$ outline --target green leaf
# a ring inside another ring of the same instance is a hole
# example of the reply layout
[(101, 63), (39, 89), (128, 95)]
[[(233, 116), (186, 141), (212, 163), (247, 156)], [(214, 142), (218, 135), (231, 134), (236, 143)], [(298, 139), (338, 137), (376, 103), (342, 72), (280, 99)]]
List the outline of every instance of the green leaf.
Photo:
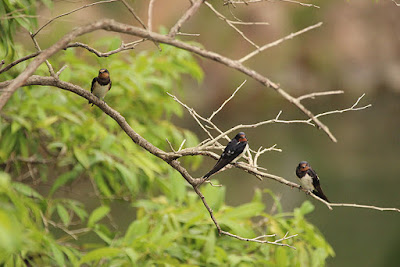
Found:
[(56, 179), (51, 188), (49, 192), (49, 196), (52, 196), (56, 190), (63, 186), (69, 182), (73, 180), (78, 176), (78, 172), (74, 170), (72, 170), (61, 175)]
[(80, 261), (80, 264), (88, 263), (90, 262), (99, 260), (104, 259), (109, 259), (114, 257), (120, 254), (124, 254), (124, 252), (123, 250), (119, 248), (105, 247), (106, 248), (101, 248), (91, 251), (82, 257)]
[(303, 216), (307, 214), (312, 212), (315, 208), (313, 204), (309, 201), (308, 200), (304, 201), (300, 208), (296, 208), (294, 212), (295, 212), (295, 215), (300, 216), (298, 215)]
[(146, 234), (147, 234), (149, 227), (149, 221), (148, 217), (144, 217), (144, 218), (137, 220), (131, 223), (125, 235), (124, 239), (124, 243), (128, 244), (129, 245), (137, 238)]
[(215, 252), (216, 238), (215, 230), (214, 229), (210, 229), (207, 240), (204, 245), (204, 247), (203, 252), (205, 257), (211, 257), (213, 256)]
[(284, 267), (285, 266), (289, 266), (288, 262), (289, 264), (287, 253), (287, 249), (283, 247), (277, 247), (276, 250), (275, 256), (276, 262), (276, 266), (280, 266)]
[(53, 124), (54, 123), (59, 120), (58, 116), (50, 116), (52, 117), (47, 117), (47, 118), (39, 122), (37, 125), (38, 128), (46, 128)]
[(43, 199), (43, 197), (36, 191), (29, 186), (21, 183), (15, 182), (13, 182), (12, 185), (15, 190), (24, 195), (28, 197), (34, 197), (38, 199)]
[(95, 230), (94, 232), (105, 242), (109, 245), (112, 243), (112, 239), (105, 233), (100, 230)]
[(68, 212), (64, 206), (60, 204), (57, 204), (57, 210), (58, 214), (62, 221), (65, 226), (69, 225), (70, 219), (69, 213)]
[(135, 264), (137, 261), (139, 257), (138, 253), (135, 252), (132, 248), (128, 247), (129, 248), (125, 248), (125, 252), (129, 258), (131, 263), (131, 264)]
[(123, 165), (119, 163), (118, 163), (114, 165), (118, 170), (125, 184), (131, 193), (134, 193), (138, 191), (138, 185), (136, 176), (134, 172), (132, 171), (131, 171)]
[[(213, 210), (218, 211), (221, 207), (223, 204), (225, 200), (225, 187), (218, 187), (206, 186), (208, 187), (204, 187), (203, 194), (207, 200), (208, 203)], [(214, 180), (213, 183), (215, 183)]]
[(62, 251), (61, 251), (57, 245), (52, 244), (51, 247), (52, 253), (55, 261), (56, 261), (58, 266), (66, 266), (65, 263), (64, 255)]
[(93, 227), (96, 222), (97, 222), (106, 216), (110, 211), (110, 207), (106, 206), (100, 206), (93, 211), (89, 217), (88, 222), (88, 227)]
[(83, 164), (82, 165), (85, 169), (89, 169), (90, 165), (90, 163), (88, 157), (86, 153), (87, 152), (76, 147), (74, 147), (73, 150), (75, 156), (79, 163)]
[(251, 203), (247, 203), (234, 208), (228, 212), (225, 212), (224, 215), (225, 218), (228, 218), (240, 220), (256, 216), (259, 216), (263, 211), (265, 207), (262, 203), (252, 202)]
[(78, 205), (74, 203), (75, 204), (71, 204), (70, 207), (80, 219), (80, 220), (84, 220), (88, 215), (86, 211), (82, 208), (78, 206)]

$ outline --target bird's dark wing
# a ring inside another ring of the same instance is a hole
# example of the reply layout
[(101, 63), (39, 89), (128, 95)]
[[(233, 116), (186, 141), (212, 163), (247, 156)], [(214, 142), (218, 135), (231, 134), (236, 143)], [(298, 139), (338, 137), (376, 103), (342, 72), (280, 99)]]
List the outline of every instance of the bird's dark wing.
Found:
[(206, 174), (203, 178), (207, 178), (213, 174), (217, 172), (231, 162), (238, 156), (243, 152), (247, 144), (247, 142), (239, 142), (235, 139), (234, 139), (229, 142), (221, 156), (214, 167), (213, 167), (211, 171)]
[(109, 92), (112, 86), (112, 83), (110, 79), (110, 81), (108, 90)]
[(97, 77), (93, 78), (91, 85), (91, 93), (93, 93), (95, 82), (97, 81)]
[[(93, 93), (94, 87), (97, 80), (97, 77), (96, 77), (92, 80), (91, 87), (91, 93)], [(91, 104), (92, 103), (89, 99), (88, 103)], [(93, 107), (93, 104), (92, 105)]]
[(325, 195), (324, 194), (320, 185), (320, 181), (318, 176), (315, 171), (311, 168), (308, 170), (308, 174), (313, 178), (313, 185), (315, 189), (314, 191), (313, 189), (313, 193), (319, 197), (329, 202), (329, 201)]

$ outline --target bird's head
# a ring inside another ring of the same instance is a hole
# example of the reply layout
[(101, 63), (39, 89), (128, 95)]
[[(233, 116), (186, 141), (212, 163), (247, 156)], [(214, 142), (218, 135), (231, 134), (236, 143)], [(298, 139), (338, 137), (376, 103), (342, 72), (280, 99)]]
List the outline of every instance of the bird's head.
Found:
[(100, 69), (99, 72), (98, 77), (102, 79), (108, 79), (109, 77), (109, 71), (106, 69)]
[(236, 140), (240, 142), (247, 142), (247, 140), (246, 136), (244, 132), (239, 132), (235, 137)]
[(305, 172), (310, 169), (310, 167), (309, 163), (305, 161), (301, 161), (298, 166), (297, 169), (302, 172)]

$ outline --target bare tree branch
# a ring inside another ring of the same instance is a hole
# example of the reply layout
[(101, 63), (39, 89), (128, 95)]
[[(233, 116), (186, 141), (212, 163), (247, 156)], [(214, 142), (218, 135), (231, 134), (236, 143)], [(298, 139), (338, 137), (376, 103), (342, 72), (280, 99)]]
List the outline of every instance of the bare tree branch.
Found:
[(350, 107), (345, 109), (339, 110), (335, 110), (322, 113), (317, 115), (316, 117), (320, 117), (333, 114), (342, 113), (350, 111), (354, 111), (361, 110), (368, 108), (372, 106), (371, 104), (365, 105), (367, 106), (357, 107), (357, 106), (362, 98), (365, 96), (365, 92), (364, 94), (360, 96), (354, 104)]
[(246, 82), (248, 80), (245, 80), (234, 92), (227, 100), (223, 102), (221, 106), (215, 111), (212, 113), (208, 119), (208, 120), (212, 120), (212, 119), (218, 112), (222, 110), (222, 109), (235, 95), (242, 87)]
[(280, 95), (293, 104), (314, 121), (314, 123), (326, 133), (332, 141), (337, 142), (336, 138), (332, 134), (327, 126), (322, 123), (318, 118), (314, 117), (313, 113), (309, 110), (296, 99), (285, 91), (277, 84), (253, 70), (246, 67), (239, 62), (228, 58), (214, 52), (208, 51), (193, 45), (185, 43), (157, 33), (151, 32), (132, 26), (115, 22), (115, 21), (106, 19), (84, 26), (79, 27), (67, 34), (52, 46), (36, 57), (36, 58), (9, 86), (7, 94), (2, 94), (0, 100), (0, 111), (5, 104), (18, 87), (22, 85), (26, 79), (30, 76), (37, 67), (49, 57), (65, 47), (73, 39), (80, 35), (100, 29), (101, 29), (129, 34), (149, 39), (153, 41), (165, 43), (191, 52), (212, 60), (216, 61), (229, 67), (238, 70), (264, 85), (277, 91)]
[(83, 9), (89, 7), (99, 4), (115, 2), (121, 0), (103, 0), (105, 1), (100, 1), (93, 3), (85, 5), (70, 11), (59, 15), (53, 18), (40, 27), (35, 33), (31, 34), (32, 37), (34, 37), (44, 28), (52, 22), (57, 19), (61, 17), (66, 16)]
[[(120, 0), (125, 6), (134, 17), (142, 26), (145, 30), (148, 30), (146, 26), (142, 20), (140, 18), (135, 12), (133, 8), (125, 1), (127, 0)], [(161, 50), (161, 49), (158, 43), (154, 41), (153, 42), (158, 49), (160, 52)]]
[(224, 21), (237, 32), (241, 35), (243, 39), (244, 39), (252, 45), (258, 49), (261, 48), (250, 39), (241, 31), (236, 27), (233, 22), (229, 20), (214, 8), (209, 2), (205, 2), (205, 3), (217, 16), (219, 18)]
[(400, 3), (398, 3), (394, 0), (391, 1), (394, 2), (396, 6), (398, 6), (399, 8), (400, 4)]
[(143, 28), (147, 30), (147, 28), (143, 21), (140, 18), (135, 12), (133, 8), (124, 0), (120, 0), (125, 6), (134, 17), (142, 26)]
[(278, 1), (291, 3), (298, 4), (302, 6), (318, 8), (320, 8), (319, 6), (312, 4), (304, 3), (299, 1), (289, 0), (245, 0), (247, 1), (241, 0), (226, 0), (224, 4), (224, 5), (233, 4), (231, 5), (238, 4), (246, 4), (246, 5), (263, 2), (269, 1), (267, 2), (273, 2)]
[(152, 26), (153, 14), (153, 8), (155, 0), (150, 0), (148, 10), (148, 29), (151, 33), (152, 30)]
[(169, 37), (174, 38), (179, 31), (183, 24), (193, 16), (199, 9), (201, 5), (205, 0), (196, 0), (192, 5), (183, 15), (176, 23), (171, 29), (168, 35)]
[(285, 37), (268, 44), (265, 45), (252, 52), (238, 60), (241, 64), (242, 63), (247, 60), (261, 52), (265, 50), (274, 46), (276, 46), (285, 41), (291, 39), (296, 36), (301, 35), (301, 34), (316, 28), (320, 27), (323, 23), (321, 22), (318, 23), (303, 29), (297, 32), (293, 33), (290, 34)]
[(139, 44), (146, 41), (146, 39), (140, 39), (140, 40), (127, 44), (121, 43), (120, 47), (114, 50), (106, 52), (101, 52), (85, 44), (78, 42), (72, 43), (68, 45), (65, 49), (75, 47), (80, 47), (85, 49), (99, 57), (108, 57), (111, 55), (118, 53), (122, 51), (131, 50), (133, 49)]
[[(53, 68), (49, 61), (46, 58), (45, 62), (49, 70), (49, 72), (51, 76), (55, 76), (55, 73)], [(30, 35), (35, 47), (39, 53), (41, 51), (40, 47), (33, 34), (31, 32)]]
[(313, 93), (304, 95), (297, 98), (297, 100), (301, 101), (302, 100), (309, 98), (311, 98), (313, 99), (318, 96), (322, 96), (338, 94), (342, 94), (345, 92), (341, 90), (336, 90), (338, 91), (333, 91), (317, 92)]
[[(16, 60), (13, 62), (4, 67), (5, 68), (0, 69), (0, 74), (7, 71), (16, 65), (22, 62), (35, 57), (41, 53), (41, 51), (37, 51), (37, 52), (31, 54)], [(4, 59), (3, 62), (2, 60), (3, 64), (0, 65), (3, 65), (4, 63)]]

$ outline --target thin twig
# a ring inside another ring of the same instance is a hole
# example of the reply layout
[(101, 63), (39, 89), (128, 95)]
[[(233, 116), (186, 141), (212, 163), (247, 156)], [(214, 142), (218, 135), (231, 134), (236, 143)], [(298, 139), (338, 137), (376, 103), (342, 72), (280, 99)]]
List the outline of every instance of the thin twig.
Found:
[(229, 22), (233, 24), (244, 25), (271, 25), (267, 22), (250, 22), (236, 21), (228, 20)]
[[(49, 61), (46, 58), (45, 63), (47, 66), (49, 70), (50, 75), (54, 77), (55, 77), (55, 73), (53, 68)], [(35, 47), (39, 53), (41, 50), (41, 49), (33, 34), (31, 32), (30, 35)]]
[(89, 7), (99, 4), (109, 3), (118, 1), (120, 0), (103, 0), (105, 1), (100, 1), (93, 3), (85, 5), (70, 11), (59, 15), (53, 18), (46, 23), (42, 26), (34, 33), (31, 35), (34, 37), (45, 27), (52, 22), (57, 19), (61, 17), (66, 16), (73, 13), (83, 9)]
[(400, 212), (400, 209), (398, 208), (386, 208), (378, 207), (370, 205), (351, 204), (348, 203), (328, 203), (327, 205), (331, 206), (332, 207), (350, 207), (359, 208), (372, 209), (382, 211), (393, 211)]
[[(350, 107), (345, 109), (339, 110), (335, 110), (322, 113), (321, 113), (315, 116), (318, 117), (316, 118), (320, 117), (333, 114), (337, 114), (346, 112), (351, 111), (357, 111), (362, 110), (368, 108), (372, 106), (372, 104), (369, 104), (365, 106), (360, 107), (356, 107), (359, 103), (361, 99), (365, 96), (365, 92), (364, 94), (360, 96), (354, 104)], [(308, 121), (310, 121), (309, 119)]]
[(259, 49), (260, 49), (260, 47), (250, 39), (241, 31), (229, 20), (223, 15), (214, 8), (209, 2), (205, 2), (205, 3), (217, 16), (219, 18), (224, 21), (238, 33), (242, 36), (243, 40), (244, 39), (256, 48)]
[(148, 24), (148, 30), (151, 31), (152, 31), (152, 27), (153, 15), (153, 9), (155, 0), (150, 0), (148, 10), (148, 21), (147, 26)]
[(211, 121), (214, 116), (220, 111), (221, 111), (224, 106), (229, 102), (242, 87), (246, 82), (248, 80), (244, 80), (240, 86), (239, 84), (239, 86), (228, 99), (224, 101), (220, 107), (215, 111), (212, 113), (208, 119), (209, 120)]
[(138, 44), (143, 42), (147, 40), (146, 39), (142, 39), (128, 44), (121, 43), (120, 47), (114, 50), (109, 51), (104, 53), (97, 50), (85, 44), (78, 42), (73, 43), (69, 44), (64, 49), (76, 47), (80, 47), (85, 49), (99, 57), (108, 57), (111, 55), (121, 52), (121, 51), (130, 50), (134, 49)]
[(120, 0), (125, 6), (134, 17), (141, 25), (144, 29), (147, 29), (146, 25), (144, 23), (140, 18), (135, 12), (133, 8), (124, 0)]
[[(135, 12), (133, 8), (125, 1), (127, 0), (120, 0), (125, 6), (134, 17), (142, 26), (144, 29), (150, 32), (150, 30), (148, 30), (146, 26), (142, 20), (140, 18)], [(153, 40), (154, 45), (157, 47), (159, 51), (162, 51), (161, 47), (159, 45), (156, 41)]]
[(199, 186), (193, 186), (193, 188), (197, 195), (199, 196), (203, 203), (209, 213), (211, 218), (215, 225), (218, 231), (219, 235), (221, 235), (222, 231), (221, 227), (220, 226), (215, 218), (213, 211), (210, 207), (205, 199), (204, 195), (201, 192), (198, 187)]
[(170, 148), (173, 152), (177, 152), (173, 147), (171, 143), (168, 139), (169, 138), (166, 138), (166, 142), (169, 144)]
[(69, 66), (65, 65), (61, 68), (60, 69), (56, 74), (57, 79), (63, 71)]
[(174, 38), (178, 32), (179, 32), (183, 24), (191, 18), (199, 9), (202, 4), (205, 0), (197, 0), (197, 1), (192, 4), (192, 5), (183, 15), (170, 30), (169, 34), (168, 35), (169, 37)]
[(186, 139), (184, 139), (181, 144), (179, 148), (178, 147), (178, 151), (182, 150), (183, 147), (186, 141)]
[[(39, 52), (36, 52), (21, 58), (16, 60), (13, 62), (4, 67), (5, 68), (0, 69), (0, 74), (7, 71), (13, 67), (14, 66), (22, 62), (35, 57), (41, 53), (41, 51), (37, 51)], [(2, 64), (0, 66), (4, 64), (4, 60), (2, 60)]]
[(342, 94), (345, 92), (341, 90), (336, 90), (338, 91), (333, 91), (317, 92), (308, 94), (298, 97), (297, 100), (300, 101), (308, 98), (312, 98), (313, 99), (318, 96), (322, 96), (338, 94)]
[(264, 240), (260, 240), (260, 237), (258, 237), (250, 239), (241, 237), (230, 233), (225, 231), (221, 231), (221, 234), (227, 235), (228, 236), (233, 237), (242, 241), (246, 241), (260, 243), (264, 243), (281, 246), (285, 246), (289, 247), (293, 249), (297, 249), (296, 248), (290, 245), (282, 243), (279, 243), (285, 240), (290, 239), (297, 236), (298, 234), (293, 235), (289, 236), (286, 236), (280, 239), (273, 241)]
[(274, 46), (276, 46), (285, 41), (293, 38), (306, 32), (319, 27), (324, 23), (320, 22), (318, 23), (303, 29), (297, 32), (289, 34), (283, 38), (282, 38), (271, 43), (269, 43), (261, 47), (245, 56), (238, 60), (241, 63), (260, 53), (265, 50)]
[(394, 0), (391, 1), (394, 2), (396, 6), (400, 6), (400, 3), (398, 3)]
[(246, 4), (246, 5), (263, 2), (267, 2), (265, 1), (271, 2), (278, 1), (291, 3), (298, 4), (302, 6), (318, 8), (320, 8), (319, 6), (312, 4), (305, 3), (297, 1), (291, 0), (245, 0), (247, 1), (241, 0), (229, 0), (225, 2), (224, 5), (231, 4)]
[(179, 32), (175, 35), (188, 36), (192, 36), (196, 37), (200, 36), (200, 34), (194, 33), (185, 33)]

